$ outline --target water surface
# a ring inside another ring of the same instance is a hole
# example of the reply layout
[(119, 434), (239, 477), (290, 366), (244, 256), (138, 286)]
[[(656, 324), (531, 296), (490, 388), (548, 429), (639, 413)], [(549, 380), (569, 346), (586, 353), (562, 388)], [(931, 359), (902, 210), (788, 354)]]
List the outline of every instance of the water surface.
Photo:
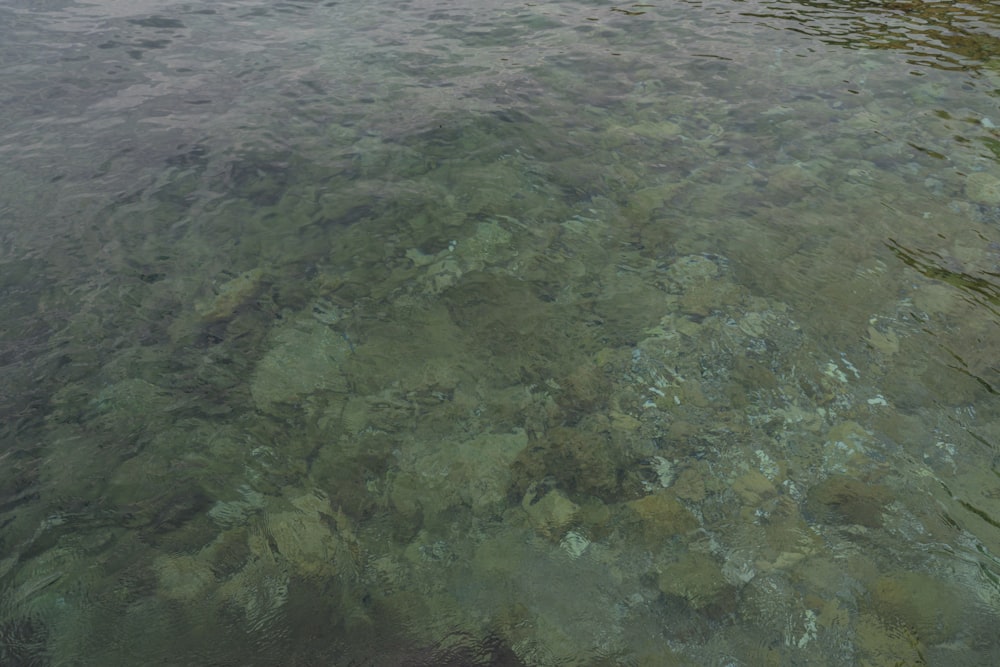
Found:
[(0, 12), (0, 366), (0, 663), (8, 665), (979, 665), (1000, 663), (1000, 537), (998, 307), (1000, 300), (1000, 26), (992, 3), (737, 2), (722, 0), (613, 6), (589, 3), (96, 2), (9, 2)]

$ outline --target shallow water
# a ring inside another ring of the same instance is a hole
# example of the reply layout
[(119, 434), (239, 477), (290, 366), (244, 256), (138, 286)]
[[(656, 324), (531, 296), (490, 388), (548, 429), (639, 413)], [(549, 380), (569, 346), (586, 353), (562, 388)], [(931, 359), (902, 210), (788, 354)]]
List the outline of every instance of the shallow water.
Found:
[(617, 6), (581, 3), (13, 2), (0, 9), (0, 439), (0, 665), (983, 665), (1000, 663), (1000, 439), (998, 337), (1000, 294), (1000, 22), (991, 3), (698, 2)]

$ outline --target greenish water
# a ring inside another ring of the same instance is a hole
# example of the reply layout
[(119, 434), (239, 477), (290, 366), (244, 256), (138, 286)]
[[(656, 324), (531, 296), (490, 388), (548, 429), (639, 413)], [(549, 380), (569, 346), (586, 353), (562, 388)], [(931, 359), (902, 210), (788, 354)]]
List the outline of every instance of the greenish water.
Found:
[(0, 665), (631, 665), (1000, 665), (1000, 108), (1000, 23), (993, 3), (684, 2), (612, 6), (586, 3), (8, 2), (0, 14)]

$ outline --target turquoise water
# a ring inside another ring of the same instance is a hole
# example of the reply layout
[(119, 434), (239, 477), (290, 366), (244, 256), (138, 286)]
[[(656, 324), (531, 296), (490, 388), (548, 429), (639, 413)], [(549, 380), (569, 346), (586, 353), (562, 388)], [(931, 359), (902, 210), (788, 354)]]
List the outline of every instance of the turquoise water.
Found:
[(986, 665), (1000, 663), (1000, 336), (1000, 20), (992, 3), (687, 2), (614, 6), (583, 3), (94, 2), (9, 2), (0, 12), (0, 665)]

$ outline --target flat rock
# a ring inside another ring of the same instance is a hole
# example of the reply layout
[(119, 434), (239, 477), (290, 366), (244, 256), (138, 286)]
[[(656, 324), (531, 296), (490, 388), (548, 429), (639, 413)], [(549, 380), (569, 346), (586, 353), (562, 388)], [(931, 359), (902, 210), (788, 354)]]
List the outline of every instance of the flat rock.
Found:
[(277, 332), (274, 338), (275, 345), (259, 362), (253, 376), (251, 392), (258, 407), (266, 411), (276, 404), (298, 402), (310, 394), (320, 391), (347, 392), (347, 381), (341, 365), (351, 352), (350, 344), (341, 334), (318, 322), (304, 320), (292, 323)]

